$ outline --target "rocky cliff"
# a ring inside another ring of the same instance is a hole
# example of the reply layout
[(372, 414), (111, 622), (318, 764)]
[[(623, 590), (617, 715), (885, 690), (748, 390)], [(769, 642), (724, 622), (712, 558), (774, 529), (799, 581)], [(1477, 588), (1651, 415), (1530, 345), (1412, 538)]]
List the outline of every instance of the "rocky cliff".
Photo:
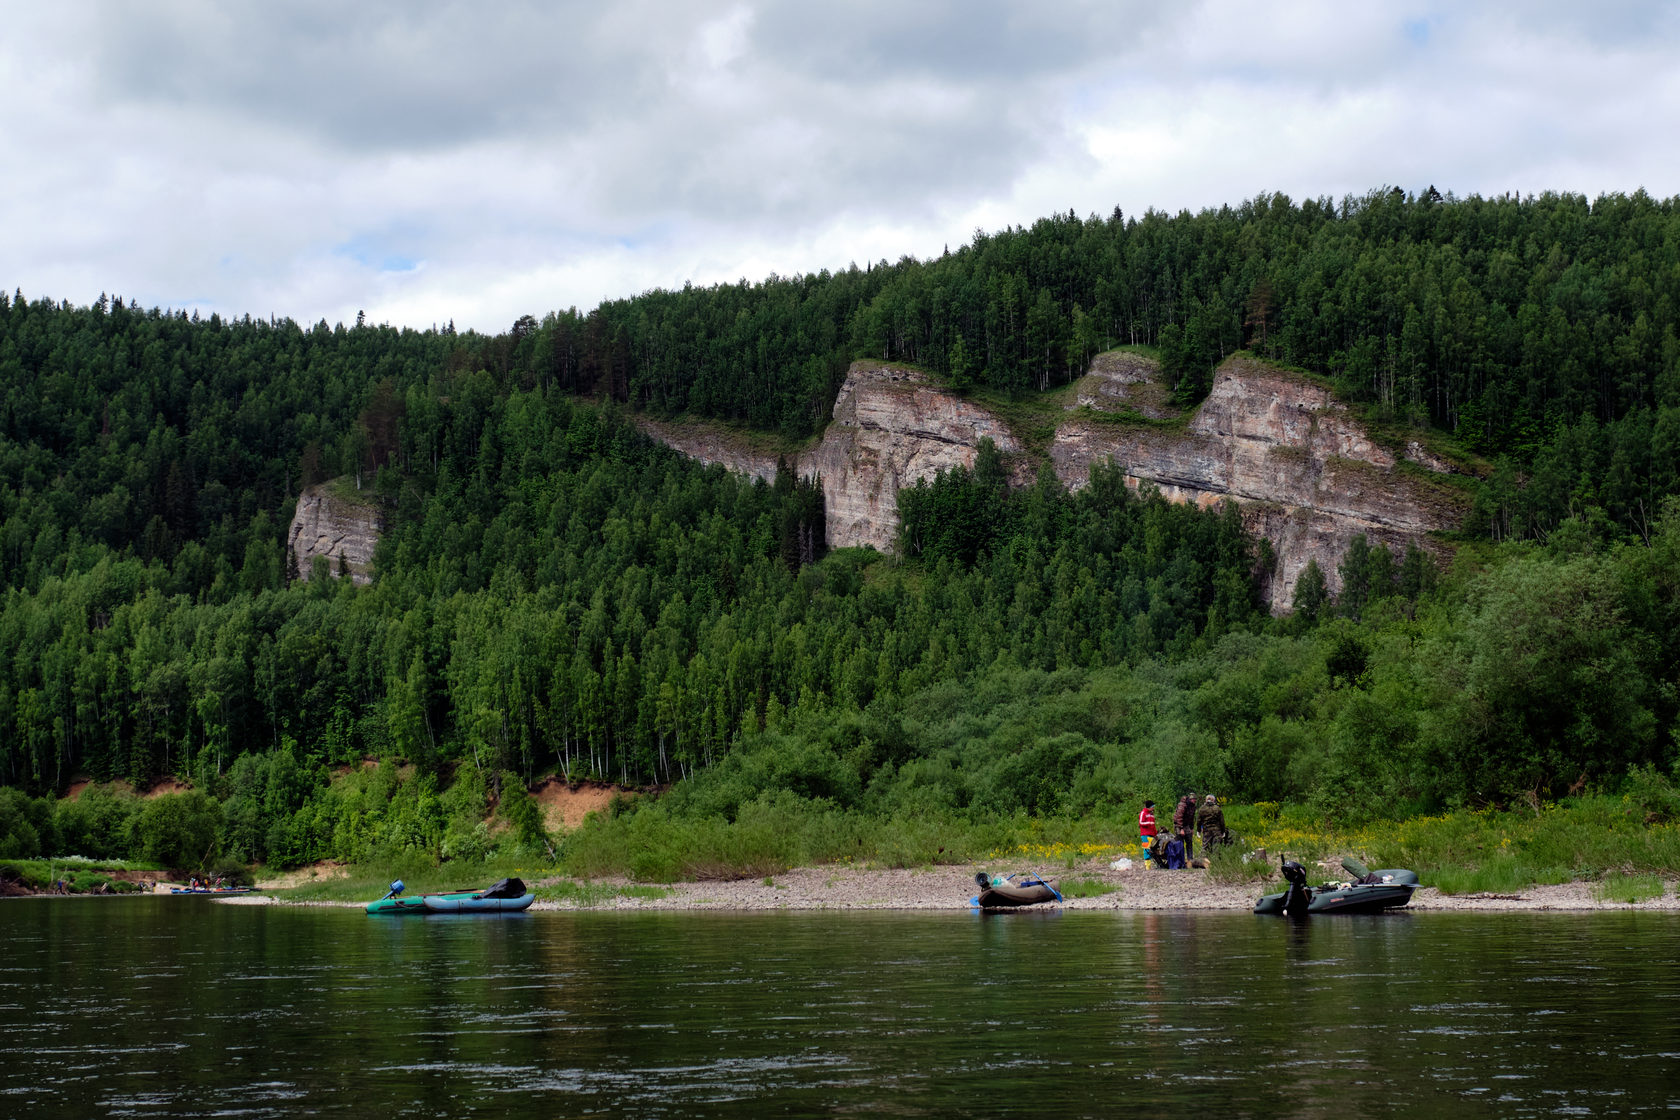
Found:
[(1270, 540), (1278, 558), (1269, 597), (1276, 607), (1288, 604), (1305, 564), (1316, 559), (1334, 591), (1340, 589), (1337, 565), (1348, 544), (1359, 534), (1400, 554), (1410, 542), (1428, 546), (1428, 533), (1457, 527), (1467, 509), (1467, 492), (1447, 482), (1448, 465), (1412, 442), (1397, 453), (1373, 440), (1362, 424), (1326, 388), (1305, 377), (1246, 359), (1231, 359), (1218, 368), (1210, 395), (1191, 415), (1146, 424), (1124, 391), (1095, 396), (1101, 407), (1081, 407), (1058, 426), (1048, 454), (1059, 478), (1073, 488), (1084, 484), (1094, 463), (1112, 458), (1133, 485), (1152, 483), (1171, 499), (1207, 504), (1235, 499), (1251, 532)]
[(348, 568), (353, 582), (361, 585), (370, 582), (373, 553), (379, 538), (378, 515), (375, 507), (336, 493), (343, 479), (306, 488), (299, 498), (288, 533), (288, 546), (302, 577), (308, 579), (315, 556), (326, 557), (334, 577), (339, 574), (341, 559)]
[[(1414, 442), (1395, 450), (1377, 441), (1329, 390), (1308, 378), (1244, 358), (1222, 364), (1208, 398), (1189, 416), (1175, 410), (1152, 358), (1119, 351), (1098, 356), (1089, 373), (1066, 395), (1066, 409), (1043, 453), (1065, 486), (1083, 487), (1094, 464), (1112, 459), (1133, 486), (1155, 485), (1168, 499), (1210, 505), (1235, 500), (1250, 530), (1270, 541), (1279, 561), (1265, 591), (1276, 608), (1286, 607), (1306, 562), (1315, 558), (1335, 591), (1339, 583), (1337, 565), (1349, 542), (1360, 533), (1398, 553), (1410, 542), (1430, 546), (1428, 533), (1457, 527), (1467, 509), (1466, 491), (1445, 481), (1449, 466)], [(821, 476), (826, 503), (828, 543), (834, 547), (869, 545), (886, 551), (895, 543), (897, 490), (953, 465), (972, 465), (980, 438), (990, 438), (1013, 460), (1018, 479), (1031, 479), (1041, 458), (999, 416), (934, 384), (920, 370), (860, 361), (850, 369), (821, 442), (791, 460), (800, 473)], [(687, 423), (679, 428), (647, 422), (648, 432), (694, 457), (759, 477), (773, 477), (776, 457), (715, 426)]]
[(734, 472), (769, 482), (774, 480), (779, 458), (786, 459), (792, 467), (804, 463), (808, 456), (807, 450), (779, 448), (753, 438), (751, 434), (716, 423), (701, 421), (668, 422), (638, 416), (635, 422), (640, 429), (654, 439), (691, 458), (708, 465), (720, 465)]
[[(991, 438), (1003, 453), (1020, 452), (1020, 442), (994, 414), (934, 384), (924, 372), (907, 366), (859, 361), (852, 366), (837, 398), (832, 421), (817, 445), (781, 455), (802, 475), (821, 477), (825, 497), (827, 538), (831, 547), (872, 546), (885, 552), (893, 547), (897, 530), (896, 491), (953, 466), (972, 466), (980, 439)], [(720, 425), (694, 421), (675, 424), (643, 419), (639, 426), (654, 438), (702, 462), (721, 465), (751, 477), (773, 480), (779, 453), (749, 442), (742, 434)]]
[(870, 545), (884, 551), (893, 548), (897, 532), (896, 491), (954, 466), (972, 466), (980, 439), (991, 438), (1003, 453), (1020, 452), (1020, 443), (1003, 422), (986, 410), (932, 384), (924, 373), (907, 367), (861, 362), (853, 364), (837, 399), (832, 421), (815, 450), (799, 462), (802, 473), (821, 477), (825, 499), (827, 537), (831, 547)]

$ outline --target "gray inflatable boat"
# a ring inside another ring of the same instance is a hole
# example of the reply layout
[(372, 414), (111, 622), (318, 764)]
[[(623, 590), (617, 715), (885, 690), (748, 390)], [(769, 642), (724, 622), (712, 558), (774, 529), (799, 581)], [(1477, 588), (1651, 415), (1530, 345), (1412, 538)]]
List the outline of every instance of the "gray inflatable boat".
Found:
[(1357, 861), (1345, 858), (1343, 867), (1352, 877), (1350, 881), (1316, 887), (1306, 886), (1304, 867), (1293, 861), (1284, 861), (1282, 865), (1285, 878), (1290, 882), (1290, 890), (1261, 897), (1252, 911), (1257, 914), (1302, 916), (1310, 914), (1351, 913), (1378, 913), (1406, 906), (1419, 883), (1417, 873), (1404, 869), (1369, 870)]

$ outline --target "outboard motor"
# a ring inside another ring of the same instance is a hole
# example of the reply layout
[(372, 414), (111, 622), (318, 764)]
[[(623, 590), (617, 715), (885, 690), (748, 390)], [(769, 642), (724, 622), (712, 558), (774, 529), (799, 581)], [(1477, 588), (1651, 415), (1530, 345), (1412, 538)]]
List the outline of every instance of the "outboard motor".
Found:
[(1291, 917), (1305, 917), (1308, 912), (1310, 897), (1306, 884), (1306, 869), (1296, 861), (1284, 860), (1281, 865), (1282, 872), (1289, 885), (1284, 901), (1284, 913)]

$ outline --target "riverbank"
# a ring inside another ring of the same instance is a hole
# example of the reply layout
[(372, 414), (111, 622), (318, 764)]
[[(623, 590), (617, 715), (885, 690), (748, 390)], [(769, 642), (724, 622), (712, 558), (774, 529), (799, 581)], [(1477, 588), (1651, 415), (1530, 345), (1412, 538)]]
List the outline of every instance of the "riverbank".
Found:
[[(533, 910), (761, 911), (786, 910), (964, 910), (975, 891), (973, 867), (942, 866), (914, 869), (872, 869), (832, 866), (797, 869), (765, 878), (673, 883), (655, 890), (623, 880), (596, 879), (587, 892), (571, 890), (556, 898), (559, 880), (529, 880), (537, 896)], [(1104, 866), (1050, 874), (1066, 885), (1079, 882), (1088, 890), (1111, 888), (1105, 893), (1068, 898), (1062, 906), (1068, 910), (1239, 911), (1248, 909), (1267, 887), (1251, 882), (1222, 882), (1203, 871), (1115, 870)], [(1581, 881), (1531, 886), (1507, 893), (1444, 893), (1427, 885), (1416, 891), (1409, 909), (1421, 911), (1517, 911), (1680, 910), (1675, 881), (1663, 881), (1661, 895), (1635, 902), (1606, 897), (1603, 884)], [(271, 904), (358, 907), (366, 900), (296, 900), (263, 894), (217, 900), (234, 906)]]
[[(665, 898), (616, 897), (589, 908), (655, 910), (962, 910), (976, 891), (972, 869), (952, 867), (907, 870), (800, 869), (766, 879), (671, 884)], [(1096, 881), (1117, 889), (1105, 894), (1066, 899), (1064, 910), (1239, 911), (1251, 908), (1263, 888), (1255, 884), (1214, 881), (1205, 871), (1134, 870), (1083, 870), (1061, 875), (1062, 881)], [(1415, 892), (1409, 909), (1436, 911), (1587, 911), (1611, 909), (1680, 910), (1674, 883), (1666, 883), (1662, 896), (1637, 903), (1601, 899), (1598, 883), (1578, 882), (1554, 885), (1538, 885), (1510, 894), (1446, 894), (1426, 886)], [(540, 889), (536, 909), (580, 909), (576, 904), (542, 902)]]

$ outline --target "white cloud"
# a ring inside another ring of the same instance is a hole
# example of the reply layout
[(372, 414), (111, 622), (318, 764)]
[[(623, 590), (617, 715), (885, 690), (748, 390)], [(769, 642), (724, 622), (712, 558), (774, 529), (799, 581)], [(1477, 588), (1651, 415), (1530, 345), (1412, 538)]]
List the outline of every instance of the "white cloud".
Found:
[(998, 0), (871, 0), (846, 6), (652, 0), (596, 5), (418, 3), (350, 6), (312, 1), (256, 8), (202, 4), (39, 6), (12, 12), (0, 59), (15, 94), (0, 106), (0, 284), (83, 303), (108, 290), (154, 304), (346, 321), (362, 308), (376, 321), (504, 329), (515, 317), (691, 281), (702, 284), (938, 252), (986, 229), (1060, 212), (1200, 208), (1279, 189), (1296, 197), (1357, 193), (1385, 184), (1480, 193), (1551, 190), (1680, 192), (1680, 159), (1665, 142), (1680, 117), (1680, 29), (1666, 4), (1533, 4), (1510, 10), (1421, 1), (1385, 6), (1216, 0), (1182, 6), (1074, 2), (1027, 7)]

